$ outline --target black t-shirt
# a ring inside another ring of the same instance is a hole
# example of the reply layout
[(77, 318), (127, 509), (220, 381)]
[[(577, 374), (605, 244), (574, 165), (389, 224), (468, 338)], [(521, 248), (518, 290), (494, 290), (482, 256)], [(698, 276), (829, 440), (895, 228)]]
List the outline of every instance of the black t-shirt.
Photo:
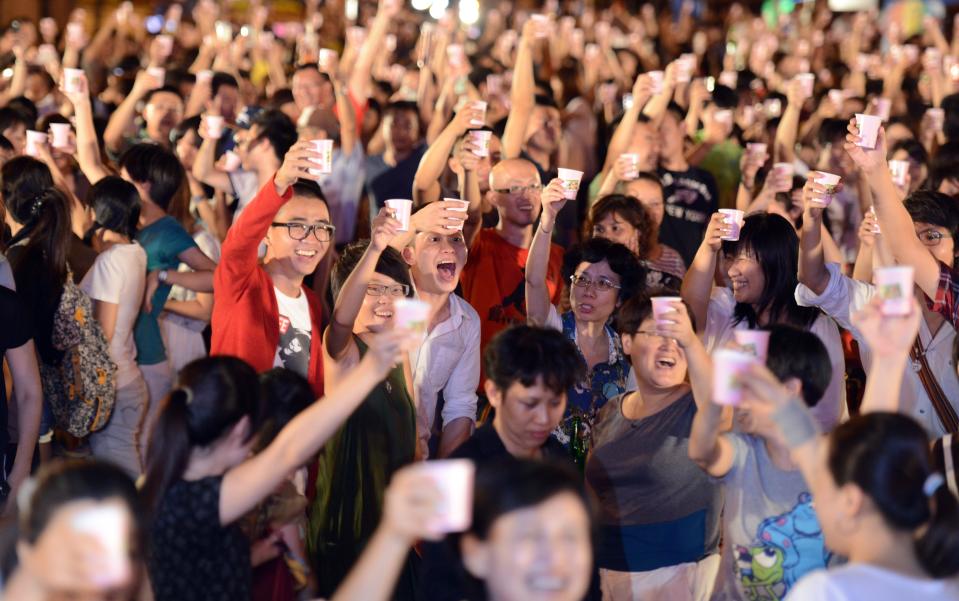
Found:
[(6, 254), (11, 265), (17, 290), (27, 316), (26, 321), (31, 325), (31, 336), (34, 340), (41, 361), (47, 365), (58, 365), (64, 354), (53, 346), (53, 327), (63, 289), (63, 282), (58, 282), (48, 269), (39, 250), (18, 245), (10, 248)]
[(712, 214), (719, 210), (719, 198), (718, 189), (714, 178), (708, 171), (695, 167), (691, 167), (683, 173), (660, 168), (659, 172), (664, 190), (665, 215), (660, 230), (659, 241), (677, 250), (683, 258), (686, 265), (690, 265), (704, 237), (706, 227)]
[[(5, 287), (0, 286), (0, 341), (0, 363), (7, 350), (20, 347), (31, 339), (31, 330), (23, 307), (17, 293)], [(5, 452), (8, 442), (8, 411), (5, 382), (2, 368), (0, 371), (0, 453)]]
[(156, 601), (249, 601), (252, 594), (252, 573), (249, 542), (237, 523), (221, 527), (219, 513), (222, 476), (193, 481), (178, 480), (168, 490), (161, 501), (151, 528), (152, 545), (148, 557), (149, 573)]

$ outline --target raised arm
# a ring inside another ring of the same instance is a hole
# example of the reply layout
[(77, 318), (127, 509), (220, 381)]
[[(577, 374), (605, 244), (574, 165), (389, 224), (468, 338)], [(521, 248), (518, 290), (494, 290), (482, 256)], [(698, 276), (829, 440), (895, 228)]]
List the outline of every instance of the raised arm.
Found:
[(852, 315), (852, 324), (870, 350), (872, 357), (860, 413), (875, 411), (898, 412), (900, 408), (900, 397), (903, 378), (908, 365), (909, 354), (918, 333), (922, 312), (917, 300), (912, 300), (912, 311), (906, 316), (883, 315), (881, 310), (882, 300), (878, 295), (859, 311)]
[(522, 34), (519, 40), (510, 93), (510, 111), (505, 128), (502, 140), (502, 153), (503, 159), (515, 158), (519, 156), (525, 141), (526, 132), (531, 115), (535, 105), (535, 87), (533, 61), (533, 46), (536, 42), (536, 25), (531, 19), (524, 24)]
[(344, 156), (351, 156), (357, 141), (357, 133), (356, 114), (352, 103), (349, 98), (348, 87), (338, 78), (333, 74), (329, 74), (334, 90), (338, 121), (340, 128), (340, 150)]
[(146, 95), (151, 90), (160, 87), (160, 82), (146, 71), (142, 70), (138, 73), (133, 87), (131, 91), (116, 109), (111, 116), (104, 132), (104, 144), (109, 151), (116, 153), (121, 151), (126, 131), (133, 122), (136, 115), (136, 106)]
[(775, 162), (792, 162), (795, 157), (794, 149), (798, 133), (802, 106), (807, 97), (800, 81), (795, 78), (787, 84), (787, 105), (783, 113), (775, 134), (774, 157)]
[(222, 482), (220, 501), (220, 521), (224, 526), (240, 518), (271, 493), (293, 471), (307, 462), (339, 428), (374, 388), (387, 375), (394, 364), (402, 360), (405, 344), (409, 336), (408, 332), (395, 330), (379, 334), (360, 363), (341, 380), (339, 386), (294, 418), (265, 450), (226, 473)]
[(228, 173), (217, 169), (215, 165), (216, 148), (218, 139), (211, 137), (206, 126), (206, 121), (202, 116), (201, 119), (198, 134), (202, 140), (200, 147), (197, 152), (191, 171), (194, 178), (202, 183), (224, 192), (233, 194), (233, 187)]
[(556, 222), (556, 217), (566, 201), (561, 180), (555, 179), (542, 191), (542, 214), (528, 253), (525, 274), (525, 290), (528, 322), (532, 325), (544, 326), (549, 315), (550, 297), (547, 282), (548, 267), (552, 232)]
[(652, 80), (647, 74), (640, 74), (634, 83), (632, 91), (634, 99), (633, 105), (626, 110), (610, 141), (604, 167), (604, 171), (608, 170), (616, 159), (628, 149), (640, 114), (643, 108), (652, 95)]
[(704, 332), (707, 316), (707, 312), (712, 290), (717, 261), (717, 255), (721, 249), (722, 237), (730, 233), (732, 227), (725, 223), (723, 213), (714, 213), (711, 218), (706, 230), (704, 239), (686, 273), (681, 288), (681, 296), (690, 308), (699, 332)]
[(77, 160), (82, 172), (92, 185), (109, 174), (101, 161), (101, 156), (93, 121), (93, 115), (86, 76), (81, 79), (80, 88), (74, 92), (67, 92), (61, 80), (60, 89), (73, 105), (76, 131)]
[(798, 281), (819, 296), (824, 293), (829, 283), (830, 276), (825, 264), (823, 252), (822, 235), (823, 226), (822, 221), (823, 207), (817, 205), (812, 201), (825, 193), (825, 187), (810, 178), (805, 185), (803, 191), (803, 202), (804, 206), (803, 223), (800, 235), (800, 257), (798, 269)]
[(368, 34), (350, 71), (348, 87), (355, 98), (364, 99), (370, 95), (371, 87), (371, 75), (372, 67), (377, 55), (383, 52), (385, 37), (391, 25), (392, 20), (396, 18), (402, 7), (402, 3), (397, 0), (380, 0), (376, 15), (372, 23)]
[(434, 201), (440, 197), (441, 193), (439, 180), (445, 169), (449, 158), (456, 142), (469, 129), (471, 120), (482, 118), (481, 112), (469, 105), (465, 105), (454, 117), (430, 145), (422, 157), (413, 180), (413, 200), (419, 205)]

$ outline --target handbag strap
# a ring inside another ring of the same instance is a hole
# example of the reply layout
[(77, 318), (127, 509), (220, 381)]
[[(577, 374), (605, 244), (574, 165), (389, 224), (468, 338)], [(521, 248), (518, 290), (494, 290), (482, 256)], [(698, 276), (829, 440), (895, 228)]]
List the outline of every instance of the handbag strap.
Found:
[(935, 377), (927, 362), (924, 349), (918, 334), (910, 353), (911, 358), (920, 364), (919, 377), (924, 389), (934, 408), (939, 419), (947, 432), (956, 434), (959, 430), (959, 418)]

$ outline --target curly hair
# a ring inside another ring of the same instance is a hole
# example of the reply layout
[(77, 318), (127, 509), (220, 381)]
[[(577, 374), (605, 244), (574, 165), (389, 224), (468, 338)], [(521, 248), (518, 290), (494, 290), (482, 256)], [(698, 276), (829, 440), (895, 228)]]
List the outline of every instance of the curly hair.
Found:
[(637, 231), (639, 239), (637, 244), (639, 258), (643, 259), (649, 257), (657, 241), (657, 234), (654, 222), (639, 200), (632, 196), (620, 194), (610, 194), (599, 199), (591, 206), (585, 238), (591, 237), (594, 225), (609, 215), (614, 214), (634, 227)]

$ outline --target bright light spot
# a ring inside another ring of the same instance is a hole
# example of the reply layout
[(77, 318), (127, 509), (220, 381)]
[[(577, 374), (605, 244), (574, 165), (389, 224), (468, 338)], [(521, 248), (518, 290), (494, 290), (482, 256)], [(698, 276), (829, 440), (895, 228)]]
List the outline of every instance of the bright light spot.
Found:
[(421, 11), (429, 9), (432, 3), (431, 0), (412, 0), (411, 4), (414, 9)]
[(430, 16), (436, 19), (441, 19), (444, 15), (448, 6), (448, 0), (433, 0), (432, 4), (429, 11)]
[(461, 0), (459, 6), (459, 18), (462, 23), (469, 25), (475, 24), (479, 19), (479, 4), (478, 0)]

